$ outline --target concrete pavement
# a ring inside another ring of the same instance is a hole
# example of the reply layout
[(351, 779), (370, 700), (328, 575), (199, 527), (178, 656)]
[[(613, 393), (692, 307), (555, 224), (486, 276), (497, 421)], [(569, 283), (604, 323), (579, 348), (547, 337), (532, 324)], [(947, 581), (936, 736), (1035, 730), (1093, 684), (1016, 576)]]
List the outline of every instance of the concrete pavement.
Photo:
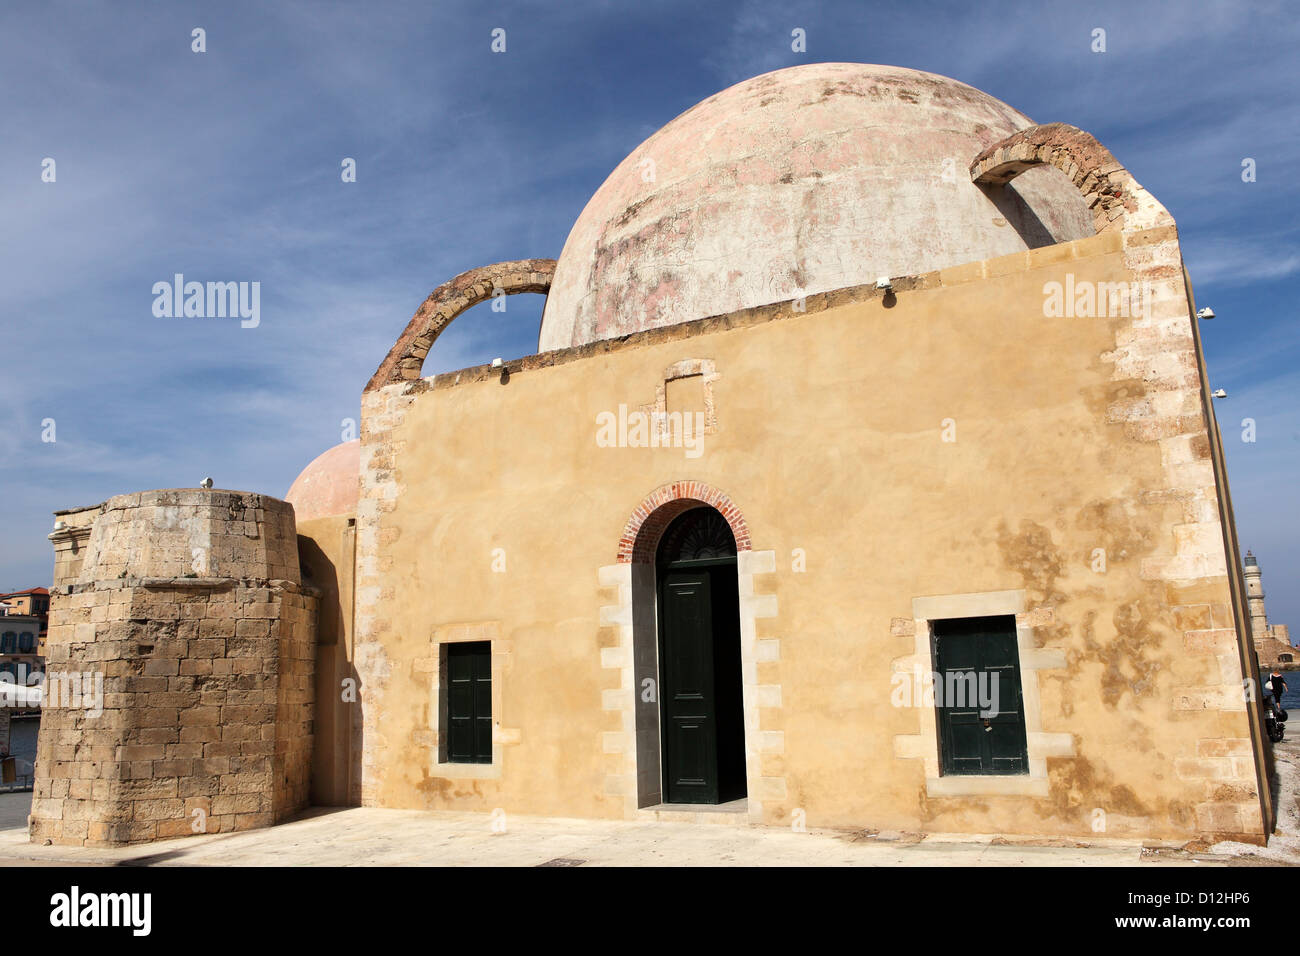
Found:
[(504, 819), (505, 832), (495, 832), (490, 814), (355, 808), (311, 811), (304, 818), (268, 829), (176, 839), (120, 850), (31, 845), (23, 823), (29, 794), (0, 796), (0, 865), (63, 864), (89, 865), (354, 866), (443, 865), (517, 866), (558, 865), (668, 866), (943, 866), (1054, 866), (1223, 865), (1233, 860), (1205, 854), (1143, 852), (1142, 846), (1118, 841), (1101, 841), (1085, 846), (1059, 840), (1057, 845), (999, 842), (990, 837), (901, 834), (874, 835), (830, 830), (797, 833), (790, 830), (683, 823), (598, 821), (515, 816)]
[(1267, 848), (1223, 842), (1201, 853), (1180, 849), (1146, 849), (1132, 841), (1099, 839), (1081, 843), (1073, 840), (1035, 841), (971, 835), (886, 833), (816, 829), (801, 833), (783, 828), (647, 821), (626, 822), (516, 816), (496, 817), (481, 813), (408, 811), (372, 808), (314, 809), (297, 820), (266, 829), (176, 839), (127, 848), (103, 849), (32, 845), (25, 829), (31, 793), (0, 795), (0, 866), (48, 865), (375, 866), (536, 866), (540, 865), (639, 866), (1155, 866), (1299, 865), (1300, 857), (1300, 743), (1287, 741), (1276, 748), (1280, 785), (1278, 829)]

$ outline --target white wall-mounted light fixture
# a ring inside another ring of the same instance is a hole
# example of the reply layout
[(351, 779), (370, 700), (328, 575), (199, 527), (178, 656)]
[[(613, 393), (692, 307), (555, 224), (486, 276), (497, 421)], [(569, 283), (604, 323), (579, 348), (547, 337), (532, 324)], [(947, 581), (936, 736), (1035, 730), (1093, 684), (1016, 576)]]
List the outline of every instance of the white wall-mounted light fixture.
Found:
[(1213, 392), (1213, 398), (1224, 398), (1228, 397), (1226, 390), (1221, 388)]
[(887, 276), (877, 278), (876, 283), (876, 289), (887, 292), (892, 291), (892, 280)]
[(1206, 307), (1197, 311), (1196, 315), (1198, 319), (1211, 320), (1215, 318), (1215, 314), (1212, 308)]

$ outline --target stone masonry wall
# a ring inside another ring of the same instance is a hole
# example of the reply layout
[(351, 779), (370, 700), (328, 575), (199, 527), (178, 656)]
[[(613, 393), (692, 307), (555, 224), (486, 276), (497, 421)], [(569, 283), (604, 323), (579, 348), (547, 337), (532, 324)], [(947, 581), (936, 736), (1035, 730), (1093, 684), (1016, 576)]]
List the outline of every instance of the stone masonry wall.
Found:
[[(107, 507), (96, 521), (79, 581), (52, 589), (46, 698), (39, 741), (30, 830), (32, 841), (101, 846), (268, 826), (306, 806), (310, 770), (317, 597), (297, 583), (297, 563), (288, 566), (283, 542), (294, 542), (293, 510), (285, 503), (252, 494), (185, 491), (142, 493), (143, 506)], [(230, 571), (230, 576), (135, 576), (156, 567), (175, 568), (183, 558)], [(103, 578), (99, 569), (120, 569), (130, 576)], [(164, 551), (169, 534), (185, 543)], [(181, 496), (201, 496), (193, 506), (176, 501)], [(268, 576), (271, 570), (292, 573), (294, 580)]]
[(249, 575), (270, 579), (299, 581), (296, 533), (292, 505), (267, 496), (228, 491), (181, 489), (119, 495), (103, 503), (93, 525), (77, 581), (112, 580), (127, 576), (186, 577), (203, 576), (238, 577)]
[(314, 687), (318, 601), (318, 596), (305, 590), (291, 591), (285, 587), (280, 595), (280, 613), (278, 619), (271, 621), (269, 638), (277, 644), (275, 650), (278, 662), (272, 802), (272, 812), (277, 822), (307, 805), (309, 801), (315, 695)]

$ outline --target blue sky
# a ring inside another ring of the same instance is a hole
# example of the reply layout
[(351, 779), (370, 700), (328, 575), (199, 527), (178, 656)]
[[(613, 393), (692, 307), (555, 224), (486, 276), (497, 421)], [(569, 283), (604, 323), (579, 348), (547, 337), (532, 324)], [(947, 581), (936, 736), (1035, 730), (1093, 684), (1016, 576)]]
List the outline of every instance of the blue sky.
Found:
[[(360, 390), (422, 299), (440, 282), (474, 265), (525, 257), (555, 257), (586, 200), (621, 159), (657, 128), (713, 92), (770, 69), (823, 60), (896, 64), (952, 76), (1006, 100), (1039, 122), (1065, 121), (1093, 132), (1176, 217), (1198, 301), (1219, 313), (1202, 331), (1212, 381), (1230, 393), (1218, 406), (1242, 546), (1261, 557), (1272, 620), (1300, 629), (1296, 481), (1300, 466), (1300, 330), (1293, 319), (1300, 250), (1299, 18), (1294, 5), (1232, 2), (1024, 4), (825, 2), (434, 2), (20, 3), (0, 1), (0, 310), (8, 358), (0, 382), (0, 590), (50, 583), (49, 512), (137, 489), (194, 485), (207, 474), (221, 486), (283, 495), (301, 467), (340, 438), (343, 419), (357, 419)], [(434, 347), (425, 374), (535, 351), (541, 297), (513, 297), (505, 315), (481, 306), (460, 317)], [(155, 319), (151, 286), (180, 272), (194, 278), (261, 282), (261, 326), (242, 330), (237, 320)], [(342, 157), (357, 159), (357, 183), (340, 183)], [(491, 30), (506, 29), (507, 53), (490, 52)], [(807, 31), (807, 53), (790, 51), (793, 28)], [(1256, 159), (1257, 182), (1241, 182), (1242, 158)], [(40, 182), (43, 158), (55, 158), (57, 182)], [(1244, 417), (1258, 423), (1254, 444), (1239, 441)], [(191, 52), (193, 28), (205, 28), (207, 53)], [(1107, 30), (1105, 54), (1089, 49), (1095, 27)], [(55, 419), (56, 442), (42, 442), (42, 420)]]

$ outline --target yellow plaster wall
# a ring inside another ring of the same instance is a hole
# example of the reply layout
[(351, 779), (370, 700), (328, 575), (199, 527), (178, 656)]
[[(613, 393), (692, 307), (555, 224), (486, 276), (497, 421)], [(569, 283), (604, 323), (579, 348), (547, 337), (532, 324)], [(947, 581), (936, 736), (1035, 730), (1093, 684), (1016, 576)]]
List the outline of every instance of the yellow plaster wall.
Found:
[(298, 524), (299, 560), (304, 583), (321, 590), (316, 645), (314, 730), (311, 778), (311, 803), (318, 806), (344, 806), (358, 801), (360, 792), (353, 793), (352, 782), (356, 779), (352, 721), (356, 718), (357, 681), (353, 665), (353, 609), (355, 557), (355, 518), (345, 515), (307, 519)]
[[(758, 621), (759, 640), (779, 640), (779, 660), (758, 662), (757, 683), (781, 688), (760, 712), (761, 728), (784, 742), (761, 755), (763, 775), (785, 779), (784, 796), (762, 801), (764, 822), (785, 825), (800, 808), (809, 826), (863, 826), (913, 830), (1097, 835), (1095, 810), (1104, 811), (1108, 833), (1179, 839), (1199, 832), (1261, 832), (1246, 710), (1230, 696), (1242, 677), (1223, 647), (1236, 639), (1222, 546), (1215, 507), (1176, 487), (1182, 466), (1200, 476), (1209, 454), (1192, 350), (1176, 354), (1190, 382), (1164, 413), (1189, 435), (1175, 447), (1117, 413), (1148, 398), (1143, 378), (1116, 376), (1116, 350), (1139, 334), (1130, 318), (1044, 318), (1043, 285), (1071, 271), (1076, 281), (1131, 281), (1124, 238), (1115, 233), (926, 276), (917, 289), (737, 327), (657, 340), (506, 376), (446, 376), (368, 393), (363, 414), (363, 501), (359, 510), (357, 650), (363, 689), (366, 804), (621, 818), (627, 805), (606, 783), (620, 756), (601, 746), (623, 717), (602, 707), (602, 692), (617, 687), (618, 671), (602, 667), (601, 650), (618, 644), (617, 627), (600, 623), (600, 609), (618, 598), (598, 582), (634, 509), (654, 488), (678, 480), (700, 480), (729, 495), (743, 513), (756, 552), (775, 552), (775, 573), (755, 578), (757, 590), (776, 595), (777, 614)], [(1050, 757), (1048, 796), (928, 797), (922, 759), (897, 756), (894, 738), (923, 732), (919, 709), (890, 705), (895, 662), (913, 652), (913, 597), (1023, 588), (1036, 646), (1062, 654), (1066, 667), (1041, 673), (1042, 731), (1071, 736), (1073, 756)], [(432, 706), (437, 634), (460, 625), (484, 628), (502, 655), (499, 772), (471, 779), (439, 772)], [(712, 359), (715, 427), (695, 460), (677, 448), (597, 448), (597, 414), (653, 403), (667, 367), (686, 359)], [(1187, 573), (1182, 535), (1209, 557)], [(1106, 573), (1094, 572), (1095, 548), (1106, 551)], [(792, 570), (795, 548), (805, 555), (806, 571)], [(949, 418), (957, 440), (941, 440)]]

